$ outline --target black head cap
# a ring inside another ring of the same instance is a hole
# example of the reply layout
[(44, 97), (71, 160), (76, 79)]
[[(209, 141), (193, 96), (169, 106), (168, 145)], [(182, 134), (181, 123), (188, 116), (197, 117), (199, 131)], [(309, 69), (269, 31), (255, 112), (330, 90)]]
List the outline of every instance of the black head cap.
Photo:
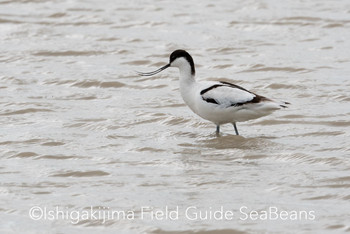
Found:
[(191, 67), (191, 74), (194, 75), (195, 75), (195, 68), (193, 59), (189, 53), (184, 50), (175, 50), (170, 56), (170, 64), (176, 59), (182, 57), (186, 59), (189, 63)]

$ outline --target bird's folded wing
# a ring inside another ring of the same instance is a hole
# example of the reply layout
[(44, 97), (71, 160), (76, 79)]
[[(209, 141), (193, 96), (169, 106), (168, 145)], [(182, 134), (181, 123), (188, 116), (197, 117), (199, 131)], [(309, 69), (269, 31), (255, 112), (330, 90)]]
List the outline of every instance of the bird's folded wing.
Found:
[(202, 99), (207, 102), (219, 105), (222, 105), (226, 107), (234, 106), (238, 106), (246, 104), (252, 102), (255, 97), (256, 99), (256, 95), (247, 91), (243, 89), (232, 86), (217, 84), (218, 85), (214, 85), (202, 90), (201, 93)]

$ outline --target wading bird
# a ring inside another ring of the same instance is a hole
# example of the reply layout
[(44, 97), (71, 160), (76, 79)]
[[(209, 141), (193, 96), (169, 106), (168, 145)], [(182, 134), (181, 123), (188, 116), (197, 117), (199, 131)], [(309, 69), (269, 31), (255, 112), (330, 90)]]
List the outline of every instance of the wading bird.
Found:
[(232, 123), (234, 127), (236, 135), (239, 135), (236, 123), (250, 120), (262, 117), (270, 114), (274, 111), (286, 107), (287, 102), (278, 103), (270, 99), (247, 90), (237, 85), (228, 82), (220, 81), (209, 81), (197, 82), (195, 78), (195, 67), (193, 59), (189, 53), (184, 50), (176, 50), (171, 54), (169, 63), (155, 71), (146, 73), (138, 72), (139, 76), (152, 76), (170, 67), (178, 67), (180, 74), (180, 90), (183, 100), (192, 111), (204, 119), (211, 121), (216, 125), (216, 133), (220, 134), (220, 125), (228, 123)]

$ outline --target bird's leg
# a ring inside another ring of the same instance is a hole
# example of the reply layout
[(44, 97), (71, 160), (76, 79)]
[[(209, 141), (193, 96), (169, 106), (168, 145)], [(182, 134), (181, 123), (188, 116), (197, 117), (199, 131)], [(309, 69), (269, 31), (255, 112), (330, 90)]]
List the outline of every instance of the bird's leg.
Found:
[(216, 135), (219, 135), (220, 131), (220, 125), (216, 125)]
[(236, 135), (239, 135), (237, 127), (235, 121), (233, 124), (235, 131)]

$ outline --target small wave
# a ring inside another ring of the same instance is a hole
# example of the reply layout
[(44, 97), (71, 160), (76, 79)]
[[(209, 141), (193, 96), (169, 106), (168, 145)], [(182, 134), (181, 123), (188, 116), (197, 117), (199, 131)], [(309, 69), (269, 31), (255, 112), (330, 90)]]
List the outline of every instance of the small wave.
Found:
[(36, 158), (37, 159), (44, 159), (59, 160), (73, 159), (77, 159), (82, 158), (78, 156), (74, 156), (58, 155), (44, 155)]
[(266, 125), (275, 125), (282, 124), (295, 123), (295, 121), (281, 120), (263, 120), (255, 122), (255, 124)]
[(304, 115), (293, 114), (289, 115), (285, 115), (281, 117), (284, 118), (291, 119), (289, 118), (296, 119), (303, 119), (306, 117)]
[(166, 150), (154, 148), (155, 147), (144, 147), (136, 149), (136, 151), (141, 152), (154, 152), (152, 153), (159, 152), (165, 152)]
[(117, 139), (133, 139), (137, 138), (136, 136), (132, 135), (129, 136), (125, 135), (119, 135), (115, 134), (113, 135), (109, 135), (105, 138), (114, 140)]
[(163, 117), (157, 117), (159, 118), (155, 118), (144, 120), (137, 120), (132, 123), (132, 125), (139, 125), (151, 123), (155, 122), (159, 122), (159, 121), (163, 120)]
[(71, 123), (67, 123), (62, 126), (65, 128), (79, 128), (89, 130), (106, 130), (110, 127), (105, 125), (104, 125), (100, 123), (92, 122), (82, 122), (78, 121), (80, 122)]
[(333, 199), (338, 197), (335, 195), (323, 195), (321, 196), (316, 196), (308, 198), (304, 198), (303, 200), (320, 200)]
[(135, 61), (130, 61), (121, 63), (121, 64), (132, 65), (145, 65), (150, 63), (150, 61), (148, 60), (133, 60)]
[(2, 113), (0, 115), (4, 116), (15, 115), (25, 114), (29, 113), (42, 112), (53, 112), (53, 110), (47, 109), (30, 108), (28, 108), (24, 109), (15, 111), (13, 111)]
[(305, 73), (314, 71), (311, 69), (302, 68), (288, 67), (267, 67), (261, 64), (256, 64), (250, 68), (239, 72), (239, 73), (254, 72), (264, 72), (268, 71), (277, 72), (281, 72), (298, 73)]
[(117, 81), (104, 81), (104, 82), (93, 80), (88, 80), (86, 81), (81, 81), (75, 82), (70, 86), (73, 86), (83, 88), (97, 87), (104, 88), (119, 88), (125, 86), (125, 84)]
[(323, 19), (318, 17), (312, 17), (300, 16), (296, 16), (294, 17), (288, 17), (282, 18), (279, 20), (290, 21), (309, 21), (314, 22), (319, 21), (323, 21)]
[(35, 157), (39, 155), (33, 152), (22, 152), (20, 153), (19, 153), (11, 157), (11, 158), (16, 157), (22, 158), (26, 158)]
[(247, 156), (243, 156), (243, 159), (253, 160), (257, 160), (266, 158), (269, 156), (265, 155), (245, 155)]
[(26, 23), (24, 21), (12, 20), (11, 20), (0, 18), (0, 23), (6, 23), (19, 24)]
[(44, 146), (60, 146), (65, 144), (66, 143), (62, 142), (48, 141), (50, 142), (46, 142), (40, 145)]
[(185, 118), (173, 116), (171, 116), (162, 121), (163, 124), (171, 126), (175, 126), (186, 123), (190, 122), (190, 120)]
[(294, 121), (280, 120), (264, 120), (256, 122), (256, 124), (264, 125), (268, 125), (287, 124), (292, 123), (296, 124), (315, 125), (333, 126), (336, 127), (343, 127), (350, 126), (350, 121), (310, 121), (298, 121), (292, 120)]
[(99, 41), (110, 41), (108, 42), (113, 41), (121, 40), (119, 38), (115, 37), (108, 37), (106, 38), (100, 38), (96, 40)]
[(74, 7), (70, 8), (67, 8), (67, 11), (80, 12), (101, 12), (101, 9), (96, 9), (84, 7)]
[(324, 28), (331, 28), (344, 27), (344, 25), (339, 23), (330, 23), (332, 24), (328, 24), (324, 26), (322, 27)]
[(213, 67), (216, 69), (223, 69), (228, 68), (233, 66), (233, 64), (225, 64), (221, 65), (217, 65)]
[(342, 102), (350, 102), (350, 97), (348, 95), (342, 94), (344, 95), (338, 95), (333, 98), (336, 100), (338, 100)]
[(330, 225), (325, 228), (330, 229), (343, 229), (346, 231), (344, 232), (349, 232), (350, 230), (350, 228), (348, 226), (341, 224), (336, 224), (334, 225)]
[(301, 40), (298, 42), (310, 42), (320, 40), (320, 38), (309, 38)]
[[(13, 84), (20, 85), (28, 84), (29, 83), (25, 81), (25, 80), (17, 78), (13, 76), (3, 76), (2, 78), (1, 76), (1, 81), (5, 81), (4, 82)], [(3, 62), (3, 60), (0, 60), (0, 62)]]
[(322, 47), (319, 49), (324, 50), (329, 50), (334, 48), (331, 46), (325, 46), (327, 47)]
[(240, 52), (246, 52), (250, 50), (246, 47), (220, 47), (218, 48), (213, 48), (207, 49), (208, 52), (212, 52), (216, 54), (230, 54)]
[(128, 88), (138, 89), (139, 90), (154, 89), (160, 89), (168, 86), (164, 85), (128, 85)]
[(293, 153), (291, 154), (283, 154), (276, 156), (277, 159), (283, 161), (291, 161), (302, 164), (317, 164), (330, 165), (334, 166), (344, 164), (343, 160), (339, 158), (333, 157), (318, 158), (308, 154), (300, 153)]
[(32, 194), (37, 195), (43, 195), (46, 194), (44, 195), (48, 194), (52, 194), (52, 192), (44, 191), (40, 191), (38, 192), (32, 192)]
[(198, 230), (193, 230), (175, 231), (168, 231), (161, 229), (157, 229), (152, 231), (149, 233), (156, 234), (245, 234), (248, 232), (241, 231), (234, 229), (223, 229), (205, 230), (202, 229)]
[(228, 149), (243, 150), (255, 148), (263, 148), (266, 150), (270, 147), (275, 146), (277, 145), (273, 142), (267, 139), (257, 138), (245, 138), (241, 136), (233, 135), (231, 135), (235, 133), (233, 129), (230, 131), (226, 131), (233, 133), (231, 134), (223, 135), (217, 138), (215, 133), (213, 136), (213, 138), (209, 139), (200, 140), (198, 141), (201, 145), (202, 146), (213, 149)]
[(62, 12), (58, 13), (54, 13), (48, 16), (50, 18), (59, 18), (67, 16), (67, 14)]
[(0, 142), (0, 145), (4, 145), (19, 144), (36, 144), (40, 142), (42, 140), (38, 139), (28, 139), (30, 140), (20, 141), (8, 141)]
[(316, 132), (310, 132), (299, 135), (302, 136), (335, 136), (344, 134), (344, 132), (340, 131), (331, 131), (333, 132), (327, 131), (318, 131)]
[(310, 26), (318, 24), (325, 22), (330, 22), (331, 20), (319, 18), (317, 17), (284, 17), (286, 18), (275, 19), (277, 20), (265, 21), (251, 21), (253, 20), (247, 21), (232, 21), (228, 24), (232, 27), (240, 25), (246, 26), (244, 25), (268, 25), (287, 26), (291, 25), (306, 26)]
[(54, 56), (58, 57), (67, 56), (89, 56), (105, 54), (107, 53), (103, 51), (74, 51), (70, 50), (68, 51), (42, 51), (33, 53), (34, 56), (47, 56), (45, 57)]
[(50, 176), (52, 177), (95, 177), (111, 175), (108, 173), (103, 171), (97, 170), (95, 171), (71, 171), (60, 173), (54, 174)]
[(305, 89), (307, 88), (305, 86), (297, 85), (287, 84), (277, 83), (273, 83), (269, 85), (268, 84), (267, 88), (276, 89), (294, 89), (298, 90)]
[(342, 183), (345, 182), (349, 182), (350, 184), (350, 176), (343, 176), (345, 177), (340, 177), (329, 179), (324, 180), (324, 182), (338, 182)]

